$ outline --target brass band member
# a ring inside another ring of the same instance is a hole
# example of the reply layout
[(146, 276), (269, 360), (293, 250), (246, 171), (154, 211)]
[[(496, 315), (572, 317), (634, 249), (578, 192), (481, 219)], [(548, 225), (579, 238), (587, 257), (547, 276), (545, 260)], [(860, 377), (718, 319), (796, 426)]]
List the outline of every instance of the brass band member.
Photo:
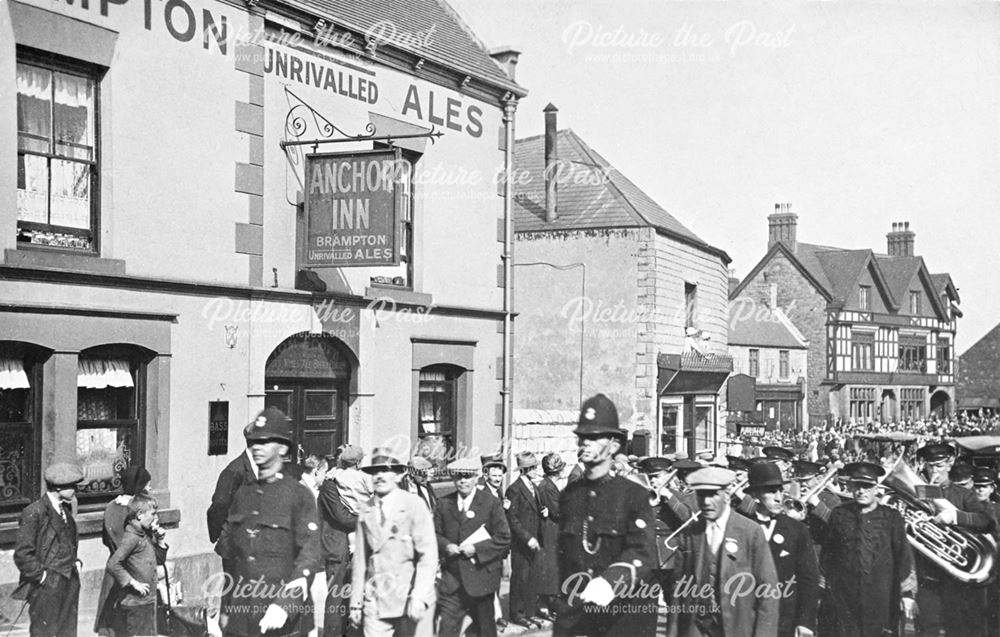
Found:
[(824, 637), (878, 637), (897, 634), (901, 610), (910, 619), (916, 612), (914, 599), (916, 580), (913, 574), (913, 556), (906, 536), (903, 518), (896, 510), (878, 504), (878, 478), (886, 473), (880, 466), (869, 463), (853, 463), (844, 467), (854, 501), (835, 508), (819, 537), (822, 548), (821, 565), (828, 587), (824, 603), (830, 606), (830, 612), (825, 612), (818, 633)]
[[(993, 533), (995, 540), (1000, 534), (1000, 504), (995, 497), (996, 483), (996, 474), (992, 469), (980, 467), (973, 471), (973, 492), (979, 501), (985, 504), (993, 525)], [(992, 580), (987, 588), (986, 612), (988, 635), (1000, 635), (1000, 579), (997, 576), (995, 565)]]

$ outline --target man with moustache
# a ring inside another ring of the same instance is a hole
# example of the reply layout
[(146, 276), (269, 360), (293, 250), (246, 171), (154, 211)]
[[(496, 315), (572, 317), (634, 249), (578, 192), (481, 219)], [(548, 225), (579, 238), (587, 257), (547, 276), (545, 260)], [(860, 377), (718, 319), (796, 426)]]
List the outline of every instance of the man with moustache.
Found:
[(308, 487), (281, 472), (283, 459), (291, 442), (291, 422), (279, 409), (268, 409), (250, 426), (246, 436), (259, 479), (237, 490), (215, 551), (232, 565), (233, 591), (223, 606), (224, 635), (255, 637), (264, 634), (277, 637), (307, 634), (314, 627), (313, 608), (309, 595), (310, 577), (321, 571), (316, 501)]
[(774, 637), (778, 630), (780, 589), (771, 552), (761, 526), (734, 512), (730, 505), (730, 487), (735, 479), (735, 473), (727, 468), (707, 467), (689, 474), (687, 483), (697, 493), (700, 515), (698, 520), (689, 526), (679, 542), (675, 604), (679, 606), (678, 633), (679, 637)]
[(617, 637), (634, 637), (655, 634), (659, 589), (652, 572), (657, 565), (654, 518), (647, 489), (625, 478), (610, 475), (612, 459), (618, 453), (627, 434), (619, 427), (618, 414), (614, 404), (602, 393), (583, 402), (576, 434), (579, 442), (579, 460), (586, 470), (582, 478), (567, 485), (561, 495), (558, 558), (562, 595), (558, 600), (557, 617), (553, 629), (553, 637), (577, 635)]
[[(918, 605), (922, 611), (919, 621), (925, 631), (932, 633), (943, 627), (948, 637), (967, 637), (979, 634), (982, 630), (980, 611), (973, 603), (982, 587), (957, 581), (929, 560), (918, 554), (916, 561), (916, 570), (919, 583)], [(933, 519), (940, 524), (960, 526), (972, 531), (985, 533), (991, 531), (991, 522), (984, 503), (980, 502), (970, 489), (962, 488), (949, 478), (955, 459), (955, 449), (948, 444), (930, 443), (920, 448), (917, 453), (918, 459), (923, 461), (922, 475), (928, 484), (939, 487), (943, 496), (952, 506), (939, 511)]]
[(785, 479), (777, 465), (769, 463), (756, 463), (748, 469), (748, 492), (757, 504), (753, 520), (760, 525), (769, 544), (783, 594), (780, 602), (778, 630), (778, 637), (812, 637), (815, 631), (819, 589), (818, 584), (819, 575), (815, 549), (806, 525), (785, 515), (783, 502)]
[(50, 465), (43, 474), (48, 490), (42, 497), (26, 507), (20, 515), (13, 560), (20, 573), (19, 585), (11, 595), (12, 599), (25, 600), (29, 606), (30, 630), (31, 637), (75, 637), (77, 633), (78, 607), (80, 588), (77, 529), (71, 506), (78, 484), (84, 480), (83, 471), (74, 463), (60, 462)]
[(352, 624), (363, 627), (365, 637), (411, 636), (418, 632), (426, 632), (433, 624), (433, 607), (437, 597), (434, 582), (438, 564), (437, 540), (431, 513), (422, 497), (399, 489), (399, 483), (407, 467), (387, 450), (375, 450), (369, 465), (361, 469), (373, 476), (374, 496), (361, 508), (355, 533), (355, 547), (353, 556), (350, 616)]
[(500, 588), (503, 559), (509, 550), (510, 530), (499, 500), (476, 487), (481, 468), (474, 459), (459, 459), (449, 464), (448, 469), (454, 480), (456, 492), (438, 500), (434, 516), (441, 567), (438, 606), (440, 622), (438, 630), (439, 637), (458, 637), (461, 632), (463, 620), (467, 615), (472, 618), (471, 632), (482, 637), (497, 637), (494, 610), (494, 597)]
[(878, 499), (879, 478), (885, 474), (883, 467), (870, 463), (862, 462), (845, 465), (843, 472), (848, 478), (853, 500), (834, 509), (818, 537), (821, 548), (821, 567), (827, 583), (823, 621), (819, 627), (819, 635), (837, 637), (873, 637), (897, 634), (901, 611), (910, 620), (916, 615), (916, 604), (913, 598), (917, 584), (913, 569), (913, 559), (902, 516), (895, 509), (880, 505)]
[(502, 453), (484, 455), (481, 457), (483, 476), (480, 487), (485, 490), (503, 504), (504, 499), (503, 482), (508, 470), (507, 465), (503, 462)]

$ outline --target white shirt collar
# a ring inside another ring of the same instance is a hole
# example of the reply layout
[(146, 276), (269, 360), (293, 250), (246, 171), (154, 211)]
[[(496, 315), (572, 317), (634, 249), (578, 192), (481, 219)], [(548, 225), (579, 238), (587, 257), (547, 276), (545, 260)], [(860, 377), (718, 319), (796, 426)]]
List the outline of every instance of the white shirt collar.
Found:
[(250, 462), (250, 465), (255, 478), (255, 479), (259, 479), (259, 467), (255, 463), (252, 456), (250, 448), (248, 447), (245, 452)]
[(726, 507), (726, 509), (722, 515), (720, 515), (718, 519), (714, 521), (718, 526), (719, 529), (724, 533), (730, 516), (732, 512), (732, 507)]
[(462, 497), (461, 494), (457, 494), (459, 510), (468, 511), (471, 507), (473, 500), (475, 496), (476, 490), (473, 490), (468, 497)]
[(51, 491), (47, 491), (46, 493), (54, 510), (61, 515), (63, 510), (62, 507), (62, 501), (57, 492)]

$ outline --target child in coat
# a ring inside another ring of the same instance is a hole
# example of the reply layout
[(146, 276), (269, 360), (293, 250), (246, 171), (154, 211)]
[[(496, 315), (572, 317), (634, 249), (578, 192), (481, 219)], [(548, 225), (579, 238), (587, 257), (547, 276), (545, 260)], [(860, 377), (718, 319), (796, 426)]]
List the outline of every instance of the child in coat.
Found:
[(122, 634), (128, 637), (137, 636), (156, 635), (156, 599), (157, 565), (165, 562), (167, 546), (164, 540), (165, 533), (158, 523), (156, 501), (148, 495), (138, 494), (129, 502), (125, 522), (125, 530), (120, 545), (107, 562), (106, 570), (118, 582), (121, 592), (117, 605), (118, 617), (116, 634)]

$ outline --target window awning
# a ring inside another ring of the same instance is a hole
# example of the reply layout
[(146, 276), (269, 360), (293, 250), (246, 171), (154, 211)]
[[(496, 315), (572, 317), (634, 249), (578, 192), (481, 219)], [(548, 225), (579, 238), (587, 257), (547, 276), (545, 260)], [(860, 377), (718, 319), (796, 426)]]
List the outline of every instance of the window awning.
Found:
[(22, 361), (18, 359), (0, 357), (0, 390), (5, 389), (29, 389), (30, 385), (29, 380)]
[(110, 387), (134, 387), (129, 362), (123, 359), (85, 358), (81, 356), (78, 360), (78, 377), (77, 386), (81, 388), (98, 389), (104, 389)]
[(658, 367), (657, 389), (659, 395), (700, 394), (716, 394), (730, 374), (733, 368), (732, 357), (725, 355), (703, 355), (696, 352), (688, 352), (682, 355), (660, 354), (657, 359)]

